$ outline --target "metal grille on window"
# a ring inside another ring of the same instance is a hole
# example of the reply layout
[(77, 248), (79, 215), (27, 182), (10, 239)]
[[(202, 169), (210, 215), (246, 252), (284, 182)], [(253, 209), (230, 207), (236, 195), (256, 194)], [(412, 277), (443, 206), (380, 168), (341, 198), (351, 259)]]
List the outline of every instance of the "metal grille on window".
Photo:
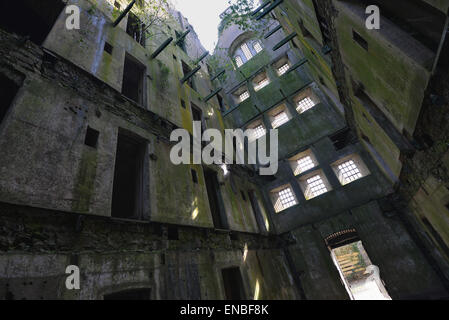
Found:
[(257, 40), (254, 44), (254, 48), (257, 53), (261, 52), (263, 49), (261, 45)]
[(247, 44), (246, 43), (242, 45), (241, 48), (247, 60), (250, 60), (253, 56)]
[(303, 113), (308, 110), (312, 108), (316, 105), (314, 101), (309, 97), (306, 97), (298, 102), (297, 106), (297, 110), (299, 113)]
[(347, 184), (354, 181), (359, 179), (362, 178), (362, 175), (356, 164), (355, 164), (353, 160), (348, 160), (350, 161), (345, 162), (338, 166), (339, 173), (339, 177), (343, 184)]
[(276, 212), (279, 212), (293, 206), (297, 204), (297, 202), (292, 190), (290, 187), (288, 187), (278, 192), (278, 199), (275, 205), (275, 208)]
[(281, 76), (287, 72), (290, 68), (289, 64), (287, 63), (285, 64), (279, 68), (278, 69), (278, 75)]
[(307, 179), (307, 182), (306, 199), (310, 199), (318, 196), (327, 192), (328, 191), (320, 175), (317, 175)]
[(267, 78), (265, 78), (259, 82), (258, 83), (255, 87), (255, 91), (258, 91), (269, 84), (269, 79)]
[(297, 160), (297, 167), (295, 171), (295, 175), (298, 175), (311, 169), (315, 167), (315, 164), (310, 156), (307, 156)]
[(290, 120), (285, 112), (282, 112), (273, 117), (275, 118), (274, 119), (272, 123), (273, 129), (275, 129), (283, 125), (284, 124)]

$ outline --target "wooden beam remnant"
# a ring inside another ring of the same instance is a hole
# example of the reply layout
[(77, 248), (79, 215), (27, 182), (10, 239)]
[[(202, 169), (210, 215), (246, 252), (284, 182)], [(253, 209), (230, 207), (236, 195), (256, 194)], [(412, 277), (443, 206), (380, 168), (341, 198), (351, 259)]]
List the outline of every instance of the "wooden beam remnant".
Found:
[(222, 89), (221, 87), (217, 89), (207, 96), (204, 100), (206, 102), (208, 101), (219, 93)]
[(292, 33), (277, 44), (273, 47), (273, 51), (275, 51), (277, 50), (286, 44), (298, 35), (296, 34), (298, 33), (294, 32)]
[(283, 0), (276, 0), (276, 1), (272, 3), (269, 7), (257, 16), (256, 20), (260, 20), (270, 13), (273, 10), (283, 2)]
[(185, 77), (181, 79), (181, 83), (183, 84), (184, 83), (187, 81), (198, 72), (201, 68), (201, 66), (197, 66), (195, 69), (188, 73)]
[(151, 56), (152, 59), (156, 58), (168, 45), (174, 40), (173, 37), (170, 37), (154, 52)]
[(133, 0), (121, 14), (115, 21), (113, 24), (113, 27), (116, 27), (130, 11), (136, 2), (136, 0)]

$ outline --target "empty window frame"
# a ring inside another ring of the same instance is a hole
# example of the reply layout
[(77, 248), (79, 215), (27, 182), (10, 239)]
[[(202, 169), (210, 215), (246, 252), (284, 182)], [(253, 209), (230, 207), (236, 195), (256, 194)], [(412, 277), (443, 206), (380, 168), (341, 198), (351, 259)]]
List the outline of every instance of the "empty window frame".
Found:
[(147, 144), (145, 140), (130, 133), (120, 130), (118, 136), (113, 187), (112, 210), (112, 217), (131, 219), (139, 220), (143, 218), (143, 213), (144, 195), (148, 193), (146, 191), (145, 174), (145, 157), (147, 150)]
[(145, 35), (146, 26), (142, 22), (136, 15), (131, 12), (130, 12), (128, 16), (128, 20), (126, 32), (130, 35), (133, 39), (144, 47), (145, 47), (146, 38)]
[(304, 151), (289, 159), (289, 162), (292, 169), (293, 173), (297, 176), (306, 172), (318, 166), (318, 162), (315, 157), (311, 150), (310, 149), (305, 151)]
[(255, 41), (253, 45), (253, 47), (256, 52), (257, 53), (261, 53), (259, 52), (263, 51), (263, 48), (260, 42), (259, 41)]
[(20, 87), (16, 83), (0, 73), (0, 89), (1, 87), (0, 94), (0, 126), (7, 115)]
[(301, 114), (311, 109), (317, 105), (320, 102), (317, 96), (314, 94), (312, 89), (308, 88), (297, 95), (294, 99), (295, 104), (297, 112)]
[(140, 105), (144, 105), (144, 97), (145, 77), (146, 69), (144, 65), (130, 55), (126, 53), (123, 75), (122, 93), (127, 97)]
[(270, 123), (271, 123), (273, 129), (276, 129), (280, 127), (286, 123), (291, 119), (291, 116), (285, 104), (281, 104), (280, 106), (276, 107), (270, 111), (269, 111), (268, 115), (270, 119)]
[(306, 200), (310, 200), (323, 194), (326, 193), (332, 189), (326, 177), (322, 171), (318, 170), (304, 176), (300, 177), (299, 182), (302, 190), (306, 199)]
[(245, 300), (245, 294), (243, 282), (239, 266), (230, 268), (222, 269), (222, 273), (225, 297), (226, 300)]
[(264, 72), (262, 72), (255, 77), (252, 82), (253, 82), (254, 89), (256, 92), (269, 85), (270, 81), (266, 73)]
[(326, 243), (331, 253), (332, 259), (339, 273), (345, 287), (349, 295), (352, 300), (392, 300), (388, 293), (380, 276), (380, 269), (372, 263), (366, 251), (355, 230), (345, 230), (334, 234), (326, 238)]
[(29, 36), (31, 41), (39, 45), (42, 45), (65, 6), (64, 2), (59, 0), (48, 0), (44, 1), (26, 0), (16, 0), (12, 1), (0, 1), (0, 29), (10, 33), (15, 33), (22, 36)]
[(85, 141), (85, 145), (89, 146), (93, 148), (97, 148), (99, 136), (99, 131), (96, 130), (91, 128), (92, 127), (88, 127), (86, 132)]
[[(188, 75), (192, 70), (188, 64), (186, 62), (182, 61), (183, 75), (184, 77)], [(187, 80), (187, 84), (193, 89), (196, 90), (194, 78), (196, 76), (192, 76)]]
[(342, 185), (346, 185), (362, 178), (370, 174), (367, 168), (361, 159), (358, 155), (355, 154), (348, 157), (346, 157), (332, 164), (332, 167), (339, 180)]
[(217, 174), (215, 171), (208, 169), (204, 169), (204, 177), (208, 196), (209, 204), (213, 222), (216, 229), (227, 229), (228, 225), (225, 211), (224, 211), (222, 195), (221, 194), (221, 189), (218, 181)]
[(104, 50), (105, 52), (111, 55), (112, 55), (113, 50), (113, 46), (110, 43), (106, 42), (105, 41)]
[(201, 127), (203, 131), (207, 129), (206, 128), (205, 122), (203, 116), (202, 110), (197, 106), (195, 104), (191, 103), (192, 117), (193, 121), (197, 121), (201, 122)]
[(297, 198), (296, 197), (291, 186), (290, 185), (286, 185), (271, 191), (270, 194), (276, 213), (278, 213), (298, 204)]

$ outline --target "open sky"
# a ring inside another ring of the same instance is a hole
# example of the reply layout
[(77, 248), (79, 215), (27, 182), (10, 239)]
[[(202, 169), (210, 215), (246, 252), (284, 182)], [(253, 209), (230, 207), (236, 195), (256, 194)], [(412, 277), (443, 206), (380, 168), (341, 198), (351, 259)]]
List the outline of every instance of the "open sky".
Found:
[(229, 5), (227, 0), (172, 0), (175, 6), (189, 21), (189, 22), (194, 28), (202, 43), (208, 51), (212, 53), (218, 38), (218, 28), (220, 21), (219, 15), (224, 12)]

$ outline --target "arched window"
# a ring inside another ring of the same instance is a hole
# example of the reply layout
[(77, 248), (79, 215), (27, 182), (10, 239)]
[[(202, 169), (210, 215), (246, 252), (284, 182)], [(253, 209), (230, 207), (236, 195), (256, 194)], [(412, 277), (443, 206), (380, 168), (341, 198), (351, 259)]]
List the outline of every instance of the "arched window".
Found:
[(236, 47), (235, 51), (233, 56), (235, 61), (238, 68), (250, 60), (256, 55), (262, 51), (263, 51), (262, 43), (258, 40), (247, 40), (242, 43)]

